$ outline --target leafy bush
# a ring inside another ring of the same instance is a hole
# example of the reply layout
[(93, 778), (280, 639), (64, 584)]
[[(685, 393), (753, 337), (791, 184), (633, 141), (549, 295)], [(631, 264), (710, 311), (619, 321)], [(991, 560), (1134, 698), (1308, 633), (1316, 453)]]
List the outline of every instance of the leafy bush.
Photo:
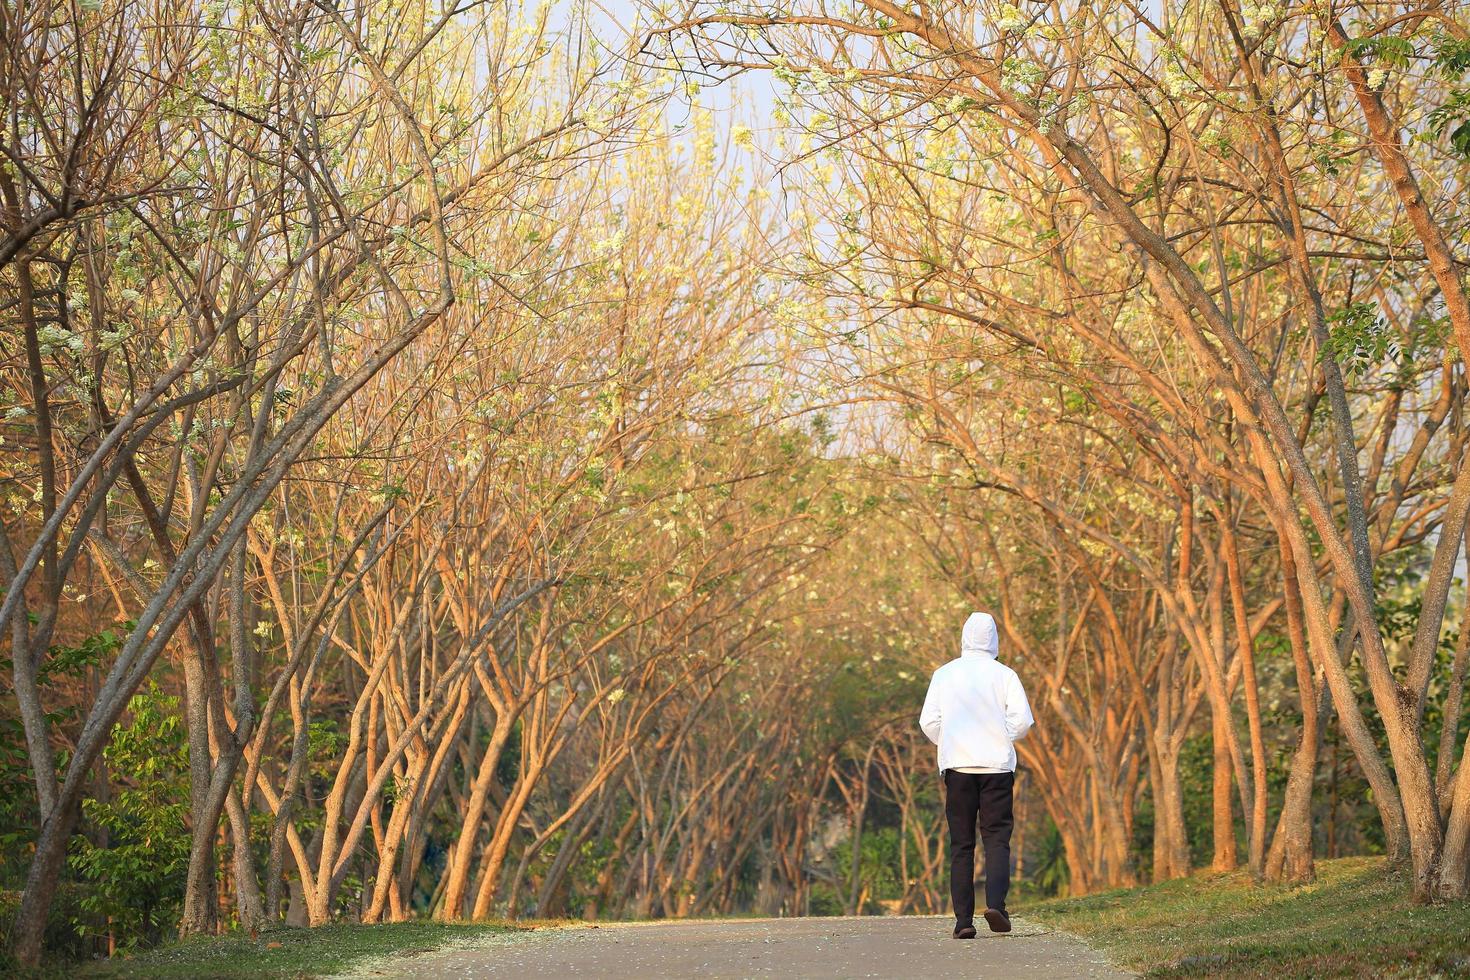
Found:
[(1042, 896), (1054, 896), (1064, 892), (1069, 882), (1070, 874), (1060, 833), (1052, 819), (1048, 816), (1045, 821), (1045, 827), (1038, 854), (1030, 871), (1029, 884)]
[(812, 884), (809, 899), (809, 914), (813, 916), (842, 916), (845, 912), (844, 902), (834, 886), (823, 883)]
[(0, 717), (0, 779), (8, 791), (0, 797), (0, 887), (18, 887), (23, 884), (34, 844), (37, 815), (36, 793), (30, 771), (23, 728), (18, 718), (5, 715)]
[[(89, 914), (85, 908), (85, 889), (69, 882), (59, 886), (48, 915), (43, 944), (48, 953), (62, 959), (74, 961), (91, 957), (94, 943), (85, 935), (81, 924), (86, 921)], [(22, 892), (18, 889), (0, 890), (0, 973), (7, 974), (11, 964), (5, 960), (4, 953), (9, 947), (11, 925), (19, 908)]]
[(116, 729), (103, 755), (112, 779), (123, 786), (107, 800), (87, 799), (83, 805), (84, 818), (94, 831), (94, 838), (75, 837), (71, 859), (73, 870), (90, 887), (82, 894), (81, 907), (91, 915), (83, 922), (82, 933), (106, 935), (118, 949), (156, 943), (176, 920), (182, 902), (189, 855), (189, 837), (185, 821), (188, 805), (188, 760), (179, 700), (154, 686), (130, 699), (128, 723)]

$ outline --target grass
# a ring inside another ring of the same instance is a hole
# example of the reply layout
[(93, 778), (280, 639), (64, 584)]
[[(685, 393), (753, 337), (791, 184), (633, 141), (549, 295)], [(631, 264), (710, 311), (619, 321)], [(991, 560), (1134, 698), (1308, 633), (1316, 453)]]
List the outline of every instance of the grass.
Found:
[(381, 958), (419, 953), (471, 943), (483, 946), (490, 937), (501, 936), (508, 942), (519, 928), (503, 925), (467, 923), (407, 922), (372, 926), (337, 924), (314, 928), (272, 930), (253, 939), (244, 934), (192, 938), (129, 957), (119, 957), (91, 964), (71, 974), (93, 980), (120, 980), (124, 978), (180, 978), (220, 980), (231, 978), (308, 978), (335, 976), (367, 969)]
[(1423, 907), (1410, 904), (1407, 884), (1375, 858), (1353, 858), (1317, 862), (1318, 881), (1298, 888), (1253, 885), (1246, 874), (1204, 875), (1155, 885), (1027, 906), (1023, 915), (1083, 937), (1117, 963), (1151, 977), (1239, 977), (1244, 978), (1393, 977), (1397, 978), (1470, 977), (1470, 901)]

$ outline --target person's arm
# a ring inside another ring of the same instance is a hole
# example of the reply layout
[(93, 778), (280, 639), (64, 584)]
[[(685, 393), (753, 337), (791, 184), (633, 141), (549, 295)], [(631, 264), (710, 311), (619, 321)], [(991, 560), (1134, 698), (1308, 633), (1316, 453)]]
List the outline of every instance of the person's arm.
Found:
[(941, 727), (941, 715), (937, 685), (937, 673), (931, 680), (919, 720), (920, 727), (931, 742), (937, 745), (940, 739)]
[(1005, 715), (1006, 728), (1009, 739), (1013, 742), (1023, 738), (1033, 725), (1034, 720), (1025, 691), (1017, 675), (1012, 671), (1007, 685)]

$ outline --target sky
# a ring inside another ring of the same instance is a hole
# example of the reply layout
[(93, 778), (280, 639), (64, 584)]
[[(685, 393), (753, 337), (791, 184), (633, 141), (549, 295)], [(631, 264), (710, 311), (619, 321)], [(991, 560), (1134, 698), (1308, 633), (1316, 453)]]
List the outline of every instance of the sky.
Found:
[[(770, 117), (778, 101), (774, 80), (768, 73), (748, 72), (722, 83), (704, 86), (696, 98), (698, 105), (714, 110), (718, 126), (723, 133), (736, 124), (748, 125), (756, 134), (759, 143), (768, 143)], [(553, 19), (568, 20), (579, 6), (583, 8), (600, 35), (605, 37), (610, 54), (626, 51), (630, 36), (637, 28), (639, 21), (648, 22), (651, 13), (648, 6), (635, 0), (550, 0), (554, 8)], [(671, 101), (669, 112), (671, 125), (687, 124), (693, 111), (691, 100), (682, 96)]]

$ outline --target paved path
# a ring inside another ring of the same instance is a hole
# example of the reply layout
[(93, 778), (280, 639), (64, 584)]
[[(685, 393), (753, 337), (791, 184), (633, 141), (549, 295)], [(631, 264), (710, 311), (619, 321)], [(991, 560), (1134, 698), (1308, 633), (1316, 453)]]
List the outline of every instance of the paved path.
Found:
[(995, 935), (982, 931), (974, 942), (950, 939), (951, 920), (946, 917), (846, 917), (698, 921), (581, 925), (497, 937), (469, 946), (380, 963), (367, 975), (432, 980), (575, 978), (634, 980), (669, 977), (898, 978), (917, 980), (924, 978), (1118, 978), (1130, 975), (1109, 966), (1101, 955), (1074, 938), (1018, 919), (1011, 935)]

